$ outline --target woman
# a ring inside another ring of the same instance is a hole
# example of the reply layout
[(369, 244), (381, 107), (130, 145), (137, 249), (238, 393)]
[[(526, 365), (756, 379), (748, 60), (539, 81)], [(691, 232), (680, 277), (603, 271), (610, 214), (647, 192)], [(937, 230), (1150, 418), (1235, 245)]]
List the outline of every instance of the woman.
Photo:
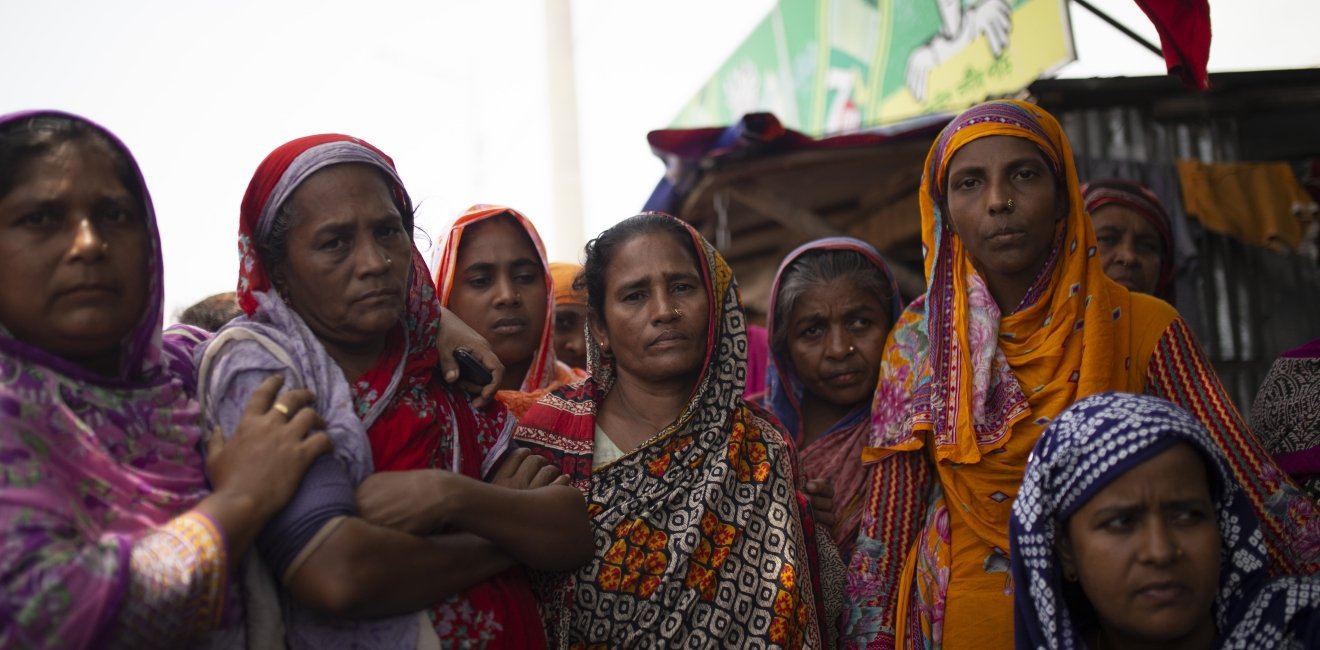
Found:
[(872, 404), (885, 338), (902, 310), (901, 298), (887, 264), (872, 246), (854, 238), (828, 238), (802, 245), (787, 256), (781, 264), (772, 287), (767, 325), (773, 354), (765, 403), (792, 435), (807, 480), (806, 491), (816, 499), (833, 498), (829, 515), (818, 518), (831, 526), (832, 537), (844, 558), (849, 557), (858, 532), (866, 489), (866, 475), (858, 457), (869, 438)]
[(122, 143), (102, 128), (71, 114), (45, 111), (0, 116), (0, 386), (0, 594), (0, 646), (29, 648), (180, 647), (201, 642), (213, 628), (221, 628), (209, 641), (216, 647), (244, 647), (243, 612), (235, 596), (236, 568), (260, 528), (288, 499), (310, 462), (331, 449), (325, 434), (305, 435), (319, 424), (306, 390), (290, 390), (277, 399), (278, 377), (260, 382), (228, 442), (212, 435), (205, 455), (190, 352), (195, 332), (162, 334), (162, 260), (155, 214), (138, 167)]
[(554, 288), (553, 297), (554, 313), (553, 311), (554, 349), (557, 359), (573, 369), (586, 369), (585, 335), (587, 310), (585, 288), (580, 288), (574, 284), (582, 269), (581, 265), (563, 262), (553, 262), (548, 265)]
[(477, 205), (466, 212), (452, 226), (442, 247), (436, 275), (436, 286), (440, 294), (440, 302), (490, 342), (507, 370), (497, 397), (519, 418), (542, 396), (559, 387), (580, 379), (584, 374), (556, 360), (553, 335), (554, 287), (543, 245), (535, 228), (528, 219), (516, 211), (502, 206)]
[(318, 391), (318, 403), (336, 447), (336, 455), (313, 466), (290, 505), (264, 531), (257, 547), (295, 603), (286, 616), (290, 647), (412, 648), (437, 636), (447, 645), (541, 647), (547, 643), (522, 565), (545, 569), (571, 569), (587, 559), (589, 534), (581, 496), (557, 480), (558, 472), (528, 458), (525, 450), (506, 455), (512, 423), (501, 406), (478, 410), (440, 379), (435, 341), (441, 313), (427, 270), (412, 241), (412, 206), (390, 159), (360, 139), (331, 134), (299, 138), (276, 149), (260, 164), (243, 199), (240, 232), (241, 267), (238, 296), (245, 315), (224, 328), (206, 348), (200, 374), (206, 412), (227, 432), (256, 374), (279, 372)]
[(1320, 339), (1316, 339), (1285, 352), (1276, 359), (1258, 391), (1252, 404), (1250, 422), (1252, 430), (1282, 469), (1307, 492), (1311, 499), (1320, 503), (1320, 408), (1316, 408), (1320, 401)]
[(1174, 300), (1174, 261), (1173, 240), (1169, 217), (1159, 200), (1149, 189), (1137, 183), (1119, 179), (1103, 179), (1086, 184), (1081, 189), (1086, 212), (1090, 215), (1098, 246), (1102, 269), (1108, 277), (1131, 291), (1153, 295), (1172, 304)]
[(1008, 575), (1008, 519), (1028, 456), (1045, 425), (1071, 403), (1092, 393), (1116, 390), (1161, 396), (1197, 414), (1231, 462), (1236, 478), (1260, 515), (1274, 570), (1288, 574), (1320, 568), (1320, 517), (1277, 469), (1243, 423), (1185, 323), (1166, 302), (1125, 289), (1104, 276), (1081, 199), (1070, 145), (1055, 119), (1037, 106), (1017, 101), (993, 101), (968, 109), (945, 128), (929, 153), (920, 196), (928, 291), (909, 306), (890, 336), (873, 411), (873, 440), (863, 457), (875, 466), (861, 531), (850, 569), (846, 634), (855, 645), (931, 645), (1005, 647), (1011, 643), (1011, 595), (1015, 587)]
[(1013, 575), (1018, 585), (1031, 585), (1014, 592), (1017, 648), (1312, 648), (1320, 644), (1320, 581), (1314, 577), (1269, 579), (1257, 514), (1238, 486), (1224, 454), (1204, 426), (1185, 410), (1156, 397), (1106, 392), (1088, 397), (1070, 407), (1046, 429), (1029, 463), (1012, 515)]
[(589, 308), (588, 352), (590, 379), (552, 392), (529, 411), (514, 436), (526, 446), (557, 463), (587, 496), (595, 538), (596, 556), (573, 575), (569, 638), (576, 644), (628, 647), (667, 645), (677, 647), (822, 647), (823, 641), (813, 523), (804, 500), (796, 495), (800, 481), (789, 443), (779, 428), (742, 401), (746, 349), (745, 322), (732, 272), (715, 250), (687, 225), (667, 215), (650, 213), (632, 217), (610, 228), (588, 245), (584, 270)]

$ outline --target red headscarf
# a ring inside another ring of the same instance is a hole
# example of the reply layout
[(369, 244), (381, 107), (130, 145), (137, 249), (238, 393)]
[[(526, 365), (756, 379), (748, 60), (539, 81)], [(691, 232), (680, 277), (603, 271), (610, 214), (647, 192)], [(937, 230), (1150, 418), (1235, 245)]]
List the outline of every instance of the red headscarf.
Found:
[(1088, 215), (1107, 205), (1117, 205), (1135, 211), (1156, 230), (1161, 239), (1160, 267), (1154, 295), (1172, 304), (1175, 300), (1174, 271), (1174, 250), (1170, 219), (1157, 196), (1149, 189), (1138, 183), (1120, 179), (1103, 179), (1084, 184), (1081, 190)]
[[(405, 315), (375, 366), (359, 377), (350, 378), (357, 413), (369, 422), (369, 433), (376, 470), (404, 470), (437, 466), (480, 478), (482, 461), (489, 453), (508, 417), (502, 408), (489, 413), (490, 417), (476, 417), (464, 398), (434, 378), (439, 355), (435, 347), (441, 312), (423, 257), (413, 246)], [(319, 170), (338, 164), (366, 164), (385, 175), (410, 237), (413, 225), (411, 202), (389, 157), (368, 143), (346, 135), (324, 134), (300, 138), (284, 144), (268, 155), (255, 172), (242, 202), (239, 241), (242, 258), (237, 294), (240, 307), (251, 316), (259, 306), (255, 294), (273, 290), (269, 274), (257, 252), (257, 245), (268, 237), (277, 213), (302, 183)], [(462, 467), (450, 467), (456, 446)]]
[[(478, 478), (491, 468), (508, 442), (513, 424), (504, 407), (496, 403), (478, 415), (463, 396), (438, 378), (436, 341), (441, 311), (433, 283), (419, 251), (412, 246), (406, 310), (374, 367), (359, 377), (350, 379), (356, 412), (367, 424), (375, 471), (399, 471), (439, 467)], [(273, 290), (269, 275), (256, 252), (256, 245), (268, 237), (279, 208), (290, 199), (299, 185), (319, 170), (338, 164), (367, 164), (385, 175), (410, 237), (413, 229), (412, 205), (390, 158), (366, 142), (345, 135), (327, 134), (296, 139), (278, 148), (263, 161), (254, 175), (242, 203), (240, 237), (242, 261), (238, 291), (240, 305), (249, 316), (258, 309), (257, 293)], [(516, 568), (466, 589), (458, 598), (435, 604), (433, 617), (446, 645), (476, 643), (479, 635), (492, 635), (482, 640), (504, 647), (545, 648), (545, 634), (526, 574)], [(483, 627), (441, 623), (465, 616), (487, 620)]]

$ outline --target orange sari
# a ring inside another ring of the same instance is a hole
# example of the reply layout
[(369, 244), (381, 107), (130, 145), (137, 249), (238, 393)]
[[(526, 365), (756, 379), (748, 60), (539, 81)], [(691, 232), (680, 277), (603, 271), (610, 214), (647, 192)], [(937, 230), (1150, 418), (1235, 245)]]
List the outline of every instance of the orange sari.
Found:
[[(873, 415), (873, 438), (862, 459), (876, 466), (851, 567), (843, 638), (854, 647), (1013, 647), (1012, 596), (1015, 587), (1009, 575), (1008, 523), (1028, 458), (1044, 427), (1070, 404), (1087, 395), (1114, 390), (1159, 395), (1196, 413), (1222, 446), (1270, 532), (1265, 537), (1278, 571), (1313, 571), (1320, 556), (1320, 518), (1281, 475), (1236, 413), (1176, 310), (1158, 299), (1131, 293), (1104, 276), (1089, 218), (1085, 215), (1070, 145), (1058, 122), (1038, 106), (1016, 101), (995, 101), (971, 108), (949, 124), (930, 151), (920, 193), (929, 292), (910, 305), (889, 338)], [(1063, 183), (1070, 209), (1056, 227), (1055, 247), (1043, 271), (1015, 312), (1002, 315), (964, 247), (941, 215), (946, 168), (956, 152), (970, 141), (996, 135), (1024, 138), (1036, 144)]]

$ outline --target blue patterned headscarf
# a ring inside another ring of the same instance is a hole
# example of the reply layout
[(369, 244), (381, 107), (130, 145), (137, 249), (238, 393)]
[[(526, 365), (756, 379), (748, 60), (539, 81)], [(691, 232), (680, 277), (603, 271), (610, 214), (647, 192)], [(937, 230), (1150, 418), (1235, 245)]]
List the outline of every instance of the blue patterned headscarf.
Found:
[(1282, 647), (1288, 642), (1315, 648), (1320, 636), (1320, 581), (1313, 577), (1269, 579), (1266, 575), (1269, 563), (1257, 517), (1231, 474), (1223, 455), (1204, 428), (1191, 414), (1166, 400), (1150, 396), (1111, 392), (1092, 395), (1073, 404), (1051, 423), (1033, 451), (1014, 509), (1010, 525), (1016, 648), (1086, 648), (1081, 632), (1064, 598), (1064, 580), (1054, 545), (1067, 520), (1110, 482), (1182, 441), (1200, 452), (1208, 471), (1222, 545), (1220, 583), (1214, 611), (1221, 647)]

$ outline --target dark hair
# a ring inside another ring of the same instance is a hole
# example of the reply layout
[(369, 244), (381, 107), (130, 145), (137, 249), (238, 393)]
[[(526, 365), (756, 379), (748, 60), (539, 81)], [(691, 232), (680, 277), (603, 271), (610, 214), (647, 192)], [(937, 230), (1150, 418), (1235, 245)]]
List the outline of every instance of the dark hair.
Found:
[(851, 250), (814, 250), (806, 252), (793, 261), (780, 276), (778, 294), (775, 298), (775, 329), (771, 343), (773, 349), (782, 350), (787, 344), (790, 329), (788, 319), (799, 298), (813, 287), (822, 286), (845, 279), (852, 279), (863, 293), (876, 297), (886, 315), (890, 313), (890, 306), (893, 300), (890, 280), (878, 266), (859, 252)]
[(102, 147), (111, 158), (116, 176), (135, 201), (140, 214), (146, 215), (145, 197), (139, 172), (128, 153), (110, 137), (88, 122), (72, 116), (57, 114), (38, 114), (0, 127), (0, 197), (7, 196), (17, 185), (18, 179), (28, 162), (62, 144), (74, 142), (91, 143)]
[(694, 242), (685, 226), (675, 218), (659, 213), (642, 213), (624, 220), (611, 227), (586, 244), (583, 269), (574, 281), (574, 288), (579, 291), (586, 290), (588, 309), (603, 321), (607, 270), (619, 247), (638, 236), (657, 232), (670, 234), (681, 248), (691, 256), (694, 264), (699, 264)]
[(214, 333), (231, 320), (243, 313), (237, 303), (235, 292), (224, 292), (207, 297), (183, 311), (179, 318), (181, 323), (198, 327)]
[[(294, 189), (276, 211), (268, 235), (260, 241), (254, 242), (257, 253), (268, 273), (283, 265), (287, 258), (288, 234), (298, 216), (293, 206), (293, 198), (298, 188)], [(391, 199), (402, 218), (406, 232), (411, 240), (414, 230), (414, 216), (410, 200), (407, 196), (405, 190), (396, 191), (395, 182), (388, 174), (373, 165), (356, 162), (346, 162), (329, 165), (314, 172), (308, 178), (327, 169), (341, 165), (359, 165), (373, 170), (380, 178), (389, 192)]]

